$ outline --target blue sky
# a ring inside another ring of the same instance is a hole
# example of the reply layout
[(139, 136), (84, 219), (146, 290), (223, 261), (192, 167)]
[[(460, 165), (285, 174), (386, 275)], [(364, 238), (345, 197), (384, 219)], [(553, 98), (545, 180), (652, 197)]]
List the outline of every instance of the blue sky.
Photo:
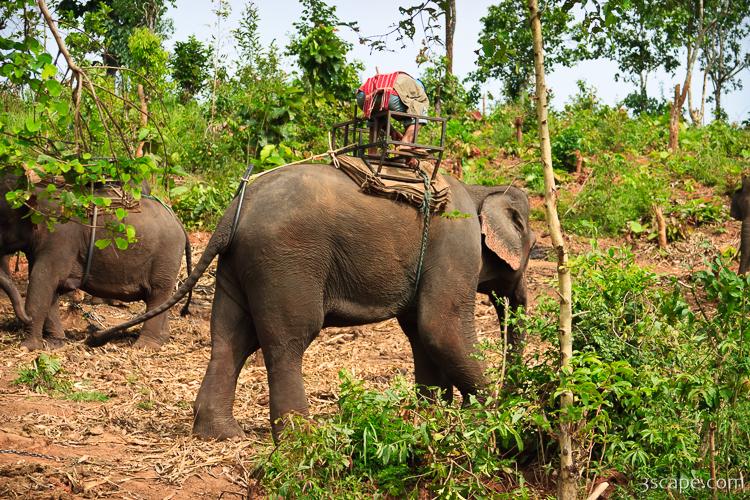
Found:
[[(577, 92), (576, 80), (582, 79), (596, 88), (598, 96), (607, 104), (613, 104), (624, 97), (634, 89), (633, 85), (622, 81), (613, 81), (618, 66), (610, 60), (585, 61), (571, 68), (558, 68), (547, 76), (547, 83), (555, 95), (553, 106), (559, 108)], [(457, 0), (457, 18), (454, 48), (454, 72), (463, 77), (474, 69), (478, 34), (481, 29), (480, 19), (494, 2), (489, 0)], [(360, 0), (329, 0), (329, 4), (336, 5), (340, 20), (358, 22), (363, 35), (381, 34), (401, 18), (397, 7), (414, 5), (417, 0), (379, 0), (371, 2)], [(169, 46), (176, 40), (186, 40), (191, 33), (208, 42), (216, 31), (216, 17), (213, 13), (216, 3), (208, 0), (178, 0), (168, 14), (174, 21), (175, 30)], [(401, 70), (417, 75), (422, 72), (414, 60), (422, 45), (418, 35), (414, 42), (408, 41), (404, 49), (398, 48), (396, 42), (392, 44), (396, 52), (370, 52), (369, 48), (358, 44), (356, 35), (348, 30), (342, 30), (340, 35), (355, 44), (351, 56), (364, 62), (366, 73), (375, 73), (375, 66), (382, 72)], [(297, 0), (256, 0), (260, 17), (260, 34), (265, 45), (275, 39), (280, 48), (286, 46), (293, 29), (292, 23), (300, 19), (301, 7)], [(746, 83), (745, 88), (722, 96), (722, 103), (731, 121), (740, 121), (750, 118), (750, 70), (746, 69), (740, 76)], [(649, 76), (648, 90), (651, 96), (670, 95), (674, 85), (684, 80), (684, 71), (679, 69), (674, 76), (663, 72)], [(232, 15), (222, 24), (223, 40), (222, 49), (227, 59), (232, 59), (235, 54), (229, 30), (235, 28), (245, 4), (245, 0), (229, 0)], [(495, 82), (486, 85), (483, 89), (499, 96), (499, 84)], [(701, 75), (694, 79), (694, 96), (700, 97)], [(707, 103), (707, 111), (712, 110), (712, 104)], [(289, 60), (286, 67), (291, 68), (293, 64)], [(706, 92), (711, 92), (710, 81)]]

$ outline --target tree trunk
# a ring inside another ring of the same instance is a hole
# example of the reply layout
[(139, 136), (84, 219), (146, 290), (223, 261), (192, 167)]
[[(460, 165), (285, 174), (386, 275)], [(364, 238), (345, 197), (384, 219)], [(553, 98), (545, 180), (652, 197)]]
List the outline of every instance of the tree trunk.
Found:
[(676, 152), (679, 144), (679, 129), (680, 119), (682, 112), (682, 106), (681, 99), (680, 86), (678, 83), (675, 87), (674, 99), (672, 103), (670, 114), (669, 137), (669, 143), (668, 147), (671, 151)]
[(709, 445), (710, 467), (710, 476), (712, 484), (712, 500), (718, 500), (718, 491), (716, 482), (717, 478), (716, 473), (715, 458), (716, 454), (715, 443), (715, 435), (716, 425), (713, 421), (709, 425)]
[(522, 128), (524, 121), (524, 116), (517, 116), (514, 121), (515, 131), (515, 135), (517, 144), (523, 144), (523, 132)]
[(580, 151), (581, 150), (576, 150), (575, 149), (574, 154), (576, 160), (575, 171), (576, 174), (581, 174), (582, 172), (583, 161), (583, 157)]
[(0, 270), (0, 287), (9, 297), (13, 308), (16, 315), (20, 321), (27, 325), (31, 323), (31, 318), (26, 313), (24, 303), (18, 290), (10, 277), (4, 270)]
[[(143, 85), (139, 83), (137, 86), (137, 92), (139, 97), (140, 103), (140, 110), (141, 118), (140, 120), (141, 128), (147, 127), (148, 121), (148, 113), (147, 102)], [(143, 157), (146, 144), (146, 140), (142, 140), (138, 145), (135, 155), (137, 157)]]
[(716, 120), (723, 120), (723, 114), (721, 106), (721, 100), (722, 86), (720, 82), (715, 82), (714, 96), (715, 104), (715, 110), (714, 114)]
[(701, 102), (699, 111), (696, 112), (696, 116), (692, 118), (694, 125), (698, 126), (702, 126), (704, 121), (705, 115), (706, 90), (707, 86), (708, 75), (709, 75), (707, 67), (705, 71), (704, 70), (703, 81), (701, 95)]
[(692, 97), (692, 92), (691, 88), (688, 92), (688, 110), (691, 120), (692, 124), (695, 126), (701, 126), (703, 122), (703, 115), (705, 103), (705, 96), (706, 84), (708, 75), (708, 71), (706, 70), (703, 75), (703, 83), (701, 95), (701, 103), (700, 108), (693, 108)]
[(454, 38), (456, 22), (456, 0), (446, 0), (445, 5), (445, 26), (446, 72), (449, 76), (453, 74), (453, 54)]
[[(552, 244), (556, 252), (560, 303), (559, 332), (560, 354), (560, 372), (569, 370), (572, 357), (572, 296), (571, 275), (568, 266), (568, 256), (557, 210), (557, 192), (552, 165), (550, 140), (548, 123), (547, 92), (545, 81), (543, 43), (541, 23), (537, 0), (528, 0), (528, 5), (534, 51), (538, 128), (545, 186), (545, 210)], [(566, 391), (560, 396), (561, 420), (559, 426), (560, 472), (558, 483), (558, 498), (566, 500), (577, 498), (577, 470), (574, 460), (571, 423), (567, 421), (569, 417), (569, 409), (573, 404), (573, 394)]]

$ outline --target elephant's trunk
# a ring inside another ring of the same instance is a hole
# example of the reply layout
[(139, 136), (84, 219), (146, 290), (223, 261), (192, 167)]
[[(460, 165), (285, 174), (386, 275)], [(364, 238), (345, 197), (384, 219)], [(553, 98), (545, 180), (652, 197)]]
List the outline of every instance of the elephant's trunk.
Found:
[(739, 270), (740, 274), (744, 274), (750, 270), (750, 217), (747, 217), (742, 220), (741, 232), (740, 255), (740, 265)]
[(26, 325), (31, 324), (31, 318), (26, 314), (23, 301), (17, 288), (8, 274), (6, 274), (4, 270), (0, 269), (0, 287), (9, 297), (15, 313), (19, 320)]
[(231, 238), (232, 219), (235, 211), (230, 209), (238, 204), (236, 197), (217, 227), (199, 261), (186, 280), (167, 301), (142, 315), (108, 329), (94, 332), (87, 338), (86, 343), (92, 347), (98, 347), (118, 337), (122, 331), (156, 316), (168, 310), (191, 291), (216, 256), (226, 250), (229, 245)]

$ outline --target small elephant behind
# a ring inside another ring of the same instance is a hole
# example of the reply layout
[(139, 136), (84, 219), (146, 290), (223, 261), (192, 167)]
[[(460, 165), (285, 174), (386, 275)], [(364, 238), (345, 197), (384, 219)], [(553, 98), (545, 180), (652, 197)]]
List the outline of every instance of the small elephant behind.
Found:
[[(4, 269), (0, 269), (0, 286), (9, 296), (18, 317), (26, 326), (26, 336), (21, 345), (31, 350), (43, 348), (43, 332), (47, 333), (49, 344), (60, 343), (65, 337), (64, 329), (58, 313), (58, 299), (60, 294), (79, 289), (97, 297), (127, 301), (144, 300), (148, 311), (168, 299), (174, 290), (184, 250), (189, 274), (191, 267), (190, 245), (186, 232), (171, 210), (155, 199), (143, 198), (140, 202), (140, 209), (127, 214), (123, 222), (135, 226), (137, 241), (124, 251), (116, 249), (113, 244), (102, 250), (94, 247), (89, 260), (92, 238), (97, 238), (88, 226), (73, 221), (59, 224), (51, 231), (43, 224), (33, 224), (28, 216), (30, 208), (12, 209), (5, 199), (5, 193), (15, 188), (19, 180), (17, 176), (7, 175), (0, 178), (0, 256), (22, 251), (26, 254), (29, 264), (29, 280), (26, 302), (22, 305), (20, 294)], [(160, 347), (169, 337), (166, 311), (145, 323), (137, 345), (144, 347)], [(100, 235), (109, 222), (117, 221), (112, 215), (99, 217), (96, 225)], [(103, 187), (97, 194), (107, 196), (112, 194)], [(187, 314), (189, 298), (182, 312)], [(41, 203), (31, 198), (30, 203)]]

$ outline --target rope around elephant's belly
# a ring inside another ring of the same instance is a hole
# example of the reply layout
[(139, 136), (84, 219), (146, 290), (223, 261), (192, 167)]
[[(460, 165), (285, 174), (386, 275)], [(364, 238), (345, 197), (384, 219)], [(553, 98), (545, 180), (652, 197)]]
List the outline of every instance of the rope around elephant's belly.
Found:
[(418, 290), (422, 272), (428, 239), (430, 221), (431, 199), (432, 198), (430, 178), (423, 170), (419, 169), (419, 172), (423, 180), (425, 188), (423, 201), (420, 209), (423, 215), (423, 231), (417, 268), (415, 287), (414, 293), (415, 297)]

